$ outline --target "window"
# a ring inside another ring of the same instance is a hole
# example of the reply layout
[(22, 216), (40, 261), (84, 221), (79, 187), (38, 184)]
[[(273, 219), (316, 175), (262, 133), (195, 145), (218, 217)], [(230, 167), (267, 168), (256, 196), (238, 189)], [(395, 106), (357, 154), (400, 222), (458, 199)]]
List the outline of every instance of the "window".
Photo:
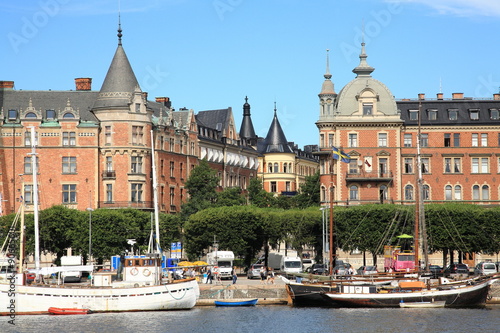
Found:
[[(30, 146), (32, 145), (31, 138), (31, 131), (26, 131), (25, 134), (25, 146)], [(35, 132), (35, 145), (38, 145), (38, 132)]]
[(454, 200), (460, 200), (462, 199), (461, 190), (461, 186), (459, 185), (455, 185), (454, 190)]
[(445, 165), (445, 173), (461, 173), (461, 158), (446, 158), (444, 159)]
[(382, 203), (387, 200), (387, 195), (388, 189), (386, 185), (381, 185), (379, 189), (379, 198), (381, 203)]
[(24, 185), (24, 195), (23, 197), (24, 203), (28, 204), (32, 204), (33, 202), (33, 185)]
[(106, 156), (106, 171), (113, 171), (112, 156)]
[(135, 103), (135, 112), (139, 113), (140, 111), (140, 103)]
[(483, 147), (487, 147), (488, 145), (488, 134), (486, 133), (482, 133), (481, 136), (481, 146)]
[(169, 138), (169, 150), (170, 152), (174, 152), (175, 145), (175, 141), (172, 137), (170, 140)]
[(421, 158), (421, 169), (424, 174), (430, 173), (430, 162), (429, 158)]
[(404, 134), (404, 147), (412, 147), (412, 134)]
[(334, 134), (329, 134), (328, 136), (329, 140), (328, 138), (329, 144), (328, 142), (328, 147), (330, 147), (334, 145)]
[(488, 173), (489, 171), (489, 158), (485, 157), (481, 158), (472, 158), (472, 173)]
[(142, 187), (143, 185), (139, 183), (132, 183), (131, 186), (131, 202), (142, 202), (142, 197), (143, 191)]
[(277, 191), (277, 183), (275, 181), (271, 181), (270, 184), (270, 192), (272, 193), (276, 193)]
[(450, 185), (446, 185), (445, 188), (445, 200), (452, 200), (452, 186)]
[(489, 187), (488, 185), (484, 185), (481, 187), (478, 185), (474, 185), (473, 188), (473, 200), (489, 200)]
[(430, 198), (430, 189), (429, 185), (425, 185), (425, 183), (422, 187), (422, 199), (425, 200), (429, 200)]
[(142, 157), (140, 156), (132, 156), (131, 159), (131, 173), (142, 173)]
[(482, 196), (482, 200), (489, 200), (489, 186), (487, 185), (483, 185), (481, 191)]
[(63, 132), (63, 143), (62, 141), (63, 146), (76, 146), (76, 133), (74, 132)]
[(272, 172), (277, 173), (279, 172), (279, 168), (278, 163), (274, 163), (274, 171)]
[(405, 200), (413, 200), (413, 186), (411, 185), (406, 185), (405, 188)]
[(363, 115), (372, 115), (373, 109), (373, 104), (371, 103), (363, 103)]
[(31, 112), (27, 113), (25, 116), (25, 118), (30, 119), (36, 119), (37, 117), (35, 113)]
[(13, 120), (17, 120), (17, 114), (18, 116), (17, 110), (9, 110), (8, 113), (8, 120), (13, 121)]
[(170, 202), (170, 206), (174, 206), (175, 204), (175, 188), (171, 187), (170, 189), (169, 196)]
[(413, 173), (413, 158), (404, 158), (404, 173), (410, 174)]
[(378, 136), (378, 143), (379, 147), (387, 147), (387, 133), (379, 133)]
[(358, 200), (358, 186), (354, 185), (353, 184), (350, 188), (349, 196), (350, 200)]
[(386, 158), (380, 158), (379, 161), (379, 172), (381, 177), (386, 176), (388, 173), (388, 159)]
[(56, 115), (55, 110), (46, 110), (46, 119), (49, 120), (54, 120), (56, 119)]
[(135, 145), (139, 145), (143, 144), (143, 127), (141, 126), (132, 126), (132, 144)]
[[(24, 174), (32, 174), (33, 172), (32, 157), (24, 157)], [(39, 169), (39, 160), (37, 155), (36, 160), (36, 165), (38, 171)]]
[(449, 133), (445, 133), (444, 136), (444, 147), (451, 147), (451, 134)]
[(288, 173), (289, 172), (288, 169), (288, 165), (289, 164), (285, 163), (283, 165), (283, 171), (284, 173)]
[(290, 181), (287, 181), (285, 184), (285, 190), (286, 192), (290, 192), (291, 190), (291, 185)]
[(68, 112), (64, 114), (63, 117), (65, 119), (74, 119), (75, 117), (75, 115), (69, 112)]
[(172, 160), (169, 165), (170, 165), (170, 177), (174, 178), (175, 176), (174, 172), (175, 170), (175, 164)]
[(320, 134), (320, 147), (325, 147), (325, 143), (324, 138), (325, 138), (324, 134)]
[(268, 172), (271, 173), (273, 172), (273, 165), (274, 164), (270, 163), (268, 165)]
[(349, 142), (349, 147), (357, 147), (357, 134), (353, 133), (349, 134), (348, 138)]
[(111, 145), (112, 137), (112, 131), (111, 126), (105, 126), (105, 145)]
[(106, 202), (110, 203), (113, 202), (113, 185), (111, 184), (106, 184)]
[(423, 147), (428, 147), (428, 134), (421, 134), (420, 137), (420, 146)]
[(62, 173), (65, 174), (73, 174), (77, 172), (76, 157), (62, 157)]
[(460, 147), (460, 133), (455, 133), (453, 134), (454, 142), (454, 147)]
[(409, 119), (413, 121), (417, 121), (418, 119), (418, 110), (409, 110)]
[(349, 174), (357, 174), (359, 169), (358, 168), (357, 161), (359, 160), (355, 159), (351, 159), (349, 163)]
[(427, 110), (428, 116), (428, 120), (437, 120), (437, 110), (435, 109), (429, 109)]
[(180, 174), (180, 178), (183, 179), (184, 179), (183, 174), (183, 165), (182, 161), (179, 165)]
[(66, 185), (62, 185), (62, 200), (63, 204), (77, 203), (76, 202), (76, 184), (64, 184)]
[(458, 120), (458, 109), (449, 109), (448, 112), (449, 120)]
[(479, 120), (479, 109), (471, 109), (469, 110), (470, 120)]
[(472, 139), (471, 146), (474, 147), (478, 147), (478, 133), (472, 133)]
[(493, 120), (498, 120), (500, 117), (499, 118), (499, 113), (498, 109), (491, 109), (489, 110), (490, 112), (490, 119)]

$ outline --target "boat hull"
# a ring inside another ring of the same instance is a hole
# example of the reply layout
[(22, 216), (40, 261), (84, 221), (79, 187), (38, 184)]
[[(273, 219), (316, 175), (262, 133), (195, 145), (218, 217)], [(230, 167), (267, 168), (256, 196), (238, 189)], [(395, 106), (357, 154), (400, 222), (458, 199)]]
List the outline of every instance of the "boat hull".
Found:
[(367, 294), (345, 293), (336, 293), (330, 292), (326, 294), (337, 307), (370, 307), (375, 308), (400, 307), (401, 302), (407, 303), (428, 302), (437, 302), (444, 301), (446, 307), (479, 307), (485, 305), (489, 290), (492, 281), (483, 281), (473, 285), (443, 288), (434, 290), (426, 290), (411, 292), (365, 293)]
[(31, 314), (41, 314), (48, 313), (49, 307), (81, 309), (88, 309), (95, 312), (173, 310), (190, 309), (194, 307), (199, 296), (199, 287), (195, 279), (179, 282), (152, 286), (119, 288), (105, 287), (87, 287), (29, 286), (0, 284), (0, 304), (8, 304), (9, 306), (2, 307), (0, 315)]
[(215, 305), (218, 306), (253, 306), (257, 304), (258, 300), (259, 299), (251, 299), (253, 300), (237, 301), (215, 301)]
[(293, 306), (302, 307), (335, 307), (336, 303), (329, 297), (327, 295), (328, 292), (337, 292), (337, 286), (307, 284), (293, 283), (289, 283), (285, 285), (288, 294), (292, 300)]
[(435, 301), (431, 302), (402, 302), (399, 304), (401, 308), (440, 308), (445, 307), (446, 304), (445, 301)]

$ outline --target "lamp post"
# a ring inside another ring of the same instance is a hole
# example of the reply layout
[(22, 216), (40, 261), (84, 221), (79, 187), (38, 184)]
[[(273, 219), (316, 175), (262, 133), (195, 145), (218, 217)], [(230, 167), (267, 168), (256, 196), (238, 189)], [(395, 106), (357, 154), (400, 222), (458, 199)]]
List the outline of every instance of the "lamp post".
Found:
[(89, 249), (88, 254), (89, 258), (88, 260), (90, 264), (91, 262), (92, 249), (91, 251), (92, 244), (92, 212), (95, 210), (91, 208), (89, 208), (85, 209), (89, 212)]

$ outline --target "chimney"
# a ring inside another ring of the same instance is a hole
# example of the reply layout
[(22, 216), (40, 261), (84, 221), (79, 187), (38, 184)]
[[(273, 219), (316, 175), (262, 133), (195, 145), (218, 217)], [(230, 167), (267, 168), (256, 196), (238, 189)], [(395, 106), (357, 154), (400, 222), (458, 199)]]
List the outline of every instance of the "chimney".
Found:
[(78, 91), (90, 91), (91, 89), (92, 78), (75, 78), (75, 83), (77, 92)]
[(14, 85), (14, 81), (0, 81), (0, 89), (13, 89)]
[(443, 100), (443, 93), (437, 93), (437, 99), (439, 100)]
[(500, 100), (500, 93), (497, 93), (493, 94), (493, 99), (496, 100)]
[(425, 93), (419, 93), (418, 95), (418, 99), (423, 100), (425, 99)]
[(464, 98), (464, 94), (462, 93), (453, 93), (452, 96), (453, 99), (462, 99)]
[(162, 104), (168, 108), (172, 107), (171, 106), (171, 102), (169, 97), (156, 97), (155, 99), (157, 103), (161, 103)]

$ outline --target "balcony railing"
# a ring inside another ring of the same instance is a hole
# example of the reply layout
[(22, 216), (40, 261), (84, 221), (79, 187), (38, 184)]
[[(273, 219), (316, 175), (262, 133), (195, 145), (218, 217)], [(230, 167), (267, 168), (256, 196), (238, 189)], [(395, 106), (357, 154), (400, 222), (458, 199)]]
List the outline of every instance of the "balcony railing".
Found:
[(128, 208), (141, 209), (150, 210), (154, 209), (154, 206), (152, 201), (142, 201), (138, 202), (126, 201), (114, 201), (112, 202), (103, 201), (99, 202), (99, 208), (115, 208), (113, 209)]
[(116, 174), (114, 170), (110, 170), (108, 171), (103, 171), (102, 174), (102, 178), (105, 179), (114, 179), (116, 178)]
[(366, 171), (362, 170), (357, 173), (352, 173), (346, 172), (346, 181), (351, 182), (389, 182), (393, 180), (393, 175), (392, 171), (387, 172), (371, 171)]

